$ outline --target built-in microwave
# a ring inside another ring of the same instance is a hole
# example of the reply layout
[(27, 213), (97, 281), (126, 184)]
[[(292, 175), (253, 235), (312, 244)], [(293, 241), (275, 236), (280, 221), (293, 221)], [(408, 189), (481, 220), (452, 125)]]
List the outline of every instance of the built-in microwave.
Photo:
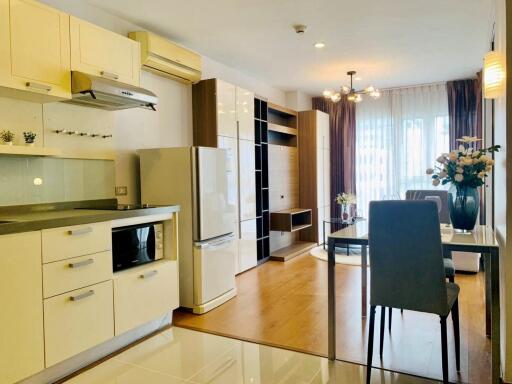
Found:
[(113, 270), (115, 272), (141, 265), (155, 261), (163, 258), (163, 224), (159, 223), (147, 223), (143, 224), (113, 228), (112, 235)]

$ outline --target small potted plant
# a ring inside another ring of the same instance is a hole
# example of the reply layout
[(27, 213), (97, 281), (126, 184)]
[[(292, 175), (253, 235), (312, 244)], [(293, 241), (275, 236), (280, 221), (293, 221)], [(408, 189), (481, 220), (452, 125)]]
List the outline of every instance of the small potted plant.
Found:
[(350, 213), (349, 206), (356, 203), (356, 196), (353, 194), (343, 192), (343, 193), (337, 195), (335, 200), (338, 205), (340, 205), (341, 209), (341, 216), (342, 220), (347, 222), (350, 221)]
[(0, 132), (0, 137), (5, 145), (13, 145), (14, 133), (8, 130), (2, 130), (4, 131)]
[(25, 131), (27, 132), (23, 132), (24, 139), (27, 146), (34, 146), (35, 143), (36, 133), (35, 133), (31, 131)]

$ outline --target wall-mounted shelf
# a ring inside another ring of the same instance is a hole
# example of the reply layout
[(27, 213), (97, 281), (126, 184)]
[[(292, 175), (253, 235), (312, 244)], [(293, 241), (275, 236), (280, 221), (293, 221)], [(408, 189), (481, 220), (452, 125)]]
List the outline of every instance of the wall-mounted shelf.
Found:
[(278, 132), (284, 134), (296, 136), (297, 134), (297, 130), (296, 128), (292, 128), (273, 123), (269, 123), (268, 125), (268, 129), (271, 131)]
[(19, 145), (0, 145), (0, 155), (23, 156), (59, 156), (61, 153), (60, 149), (52, 148), (40, 147), (32, 146), (34, 147)]
[(310, 227), (312, 224), (312, 209), (292, 208), (294, 209), (288, 209), (276, 212), (271, 212), (271, 219), (270, 230), (274, 231), (289, 232), (295, 232)]
[(95, 151), (85, 150), (67, 149), (43, 147), (34, 146), (34, 147), (19, 145), (0, 145), (0, 155), (9, 156), (23, 156), (46, 157), (53, 157), (75, 159), (104, 160), (115, 160), (115, 151)]

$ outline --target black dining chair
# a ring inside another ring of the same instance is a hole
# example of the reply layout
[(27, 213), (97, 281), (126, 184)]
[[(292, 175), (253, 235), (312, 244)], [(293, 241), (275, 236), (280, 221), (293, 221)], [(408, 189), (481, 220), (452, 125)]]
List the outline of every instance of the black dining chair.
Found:
[(369, 218), (369, 239), (371, 274), (370, 285), (370, 316), (367, 363), (367, 383), (370, 383), (376, 307), (397, 308), (435, 314), (440, 317), (442, 354), (443, 382), (448, 384), (448, 361), (446, 320), (451, 311), (453, 321), (457, 371), (460, 371), (460, 341), (458, 299), (459, 287), (454, 283), (446, 281), (443, 260), (439, 217), (436, 205), (433, 201), (409, 200), (411, 201), (370, 201)]

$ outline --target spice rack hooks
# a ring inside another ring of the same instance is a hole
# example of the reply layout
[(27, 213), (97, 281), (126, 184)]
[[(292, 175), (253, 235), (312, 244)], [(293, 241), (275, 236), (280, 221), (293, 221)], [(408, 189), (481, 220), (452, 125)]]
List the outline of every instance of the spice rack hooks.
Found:
[(57, 134), (66, 134), (71, 136), (73, 135), (83, 137), (100, 138), (104, 139), (111, 138), (114, 136), (111, 134), (105, 134), (93, 133), (76, 131), (72, 131), (64, 129), (62, 130), (55, 130), (53, 131)]

